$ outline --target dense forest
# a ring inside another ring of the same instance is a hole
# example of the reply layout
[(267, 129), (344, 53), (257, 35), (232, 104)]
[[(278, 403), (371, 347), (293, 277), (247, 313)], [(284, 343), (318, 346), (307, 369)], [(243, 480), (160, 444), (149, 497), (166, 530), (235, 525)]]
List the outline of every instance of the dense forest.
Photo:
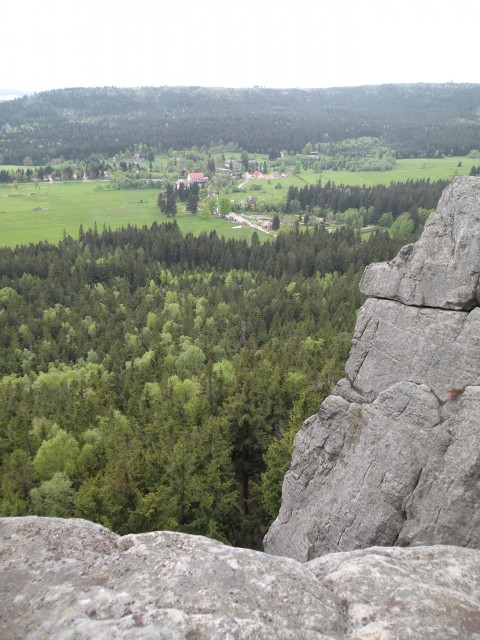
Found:
[(448, 182), (447, 180), (432, 181), (428, 180), (411, 180), (404, 182), (391, 183), (387, 185), (362, 186), (338, 185), (329, 181), (324, 184), (320, 181), (315, 185), (306, 185), (302, 187), (290, 186), (287, 194), (286, 211), (294, 210), (311, 211), (317, 208), (321, 214), (328, 211), (335, 212), (343, 212), (349, 209), (367, 209), (366, 224), (376, 224), (383, 213), (390, 212), (394, 218), (405, 212), (415, 209), (433, 210)]
[(403, 84), (327, 89), (221, 89), (193, 87), (65, 89), (46, 92), (0, 103), (0, 164), (22, 164), (26, 158), (33, 165), (44, 165), (58, 157), (83, 161), (93, 154), (111, 156), (122, 150), (143, 144), (157, 151), (212, 146), (220, 141), (233, 142), (251, 152), (268, 153), (274, 157), (282, 148), (296, 154), (309, 143), (328, 145), (347, 139), (368, 137), (381, 139), (399, 157), (432, 157), (446, 155), (466, 155), (471, 149), (480, 149), (480, 84)]
[(146, 228), (80, 230), (78, 241), (66, 236), (56, 245), (45, 243), (0, 250), (0, 515), (35, 514), (87, 518), (124, 533), (166, 528), (207, 535), (235, 544), (258, 547), (266, 528), (278, 511), (282, 478), (289, 463), (294, 435), (304, 418), (314, 413), (343, 372), (358, 307), (363, 302), (357, 284), (365, 264), (391, 258), (407, 239), (377, 232), (364, 242), (350, 229), (329, 233), (321, 226), (282, 233), (272, 242), (227, 240), (214, 234), (182, 235), (175, 221)]

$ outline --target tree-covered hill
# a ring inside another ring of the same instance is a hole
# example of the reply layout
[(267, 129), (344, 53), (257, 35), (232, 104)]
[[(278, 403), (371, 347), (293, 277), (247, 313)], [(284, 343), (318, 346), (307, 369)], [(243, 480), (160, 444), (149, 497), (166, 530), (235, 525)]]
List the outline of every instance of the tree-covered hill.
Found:
[(112, 155), (133, 145), (142, 144), (157, 150), (209, 146), (219, 141), (236, 143), (250, 152), (299, 151), (308, 143), (336, 141), (367, 136), (380, 137), (396, 150), (398, 157), (446, 155), (462, 155), (480, 147), (480, 84), (403, 84), (327, 89), (242, 89), (183, 87), (139, 88), (76, 88), (50, 91), (0, 103), (0, 162), (18, 164), (28, 157), (35, 164), (45, 164), (53, 158), (84, 159), (92, 154)]

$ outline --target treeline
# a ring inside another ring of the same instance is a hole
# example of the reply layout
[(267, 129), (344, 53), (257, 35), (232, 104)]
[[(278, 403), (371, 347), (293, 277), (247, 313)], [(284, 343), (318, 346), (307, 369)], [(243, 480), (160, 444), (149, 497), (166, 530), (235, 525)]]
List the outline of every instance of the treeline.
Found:
[[(42, 181), (50, 177), (56, 180), (81, 180), (84, 176), (90, 179), (95, 179), (104, 177), (106, 171), (109, 167), (105, 163), (105, 161), (97, 158), (89, 158), (88, 162), (83, 162), (78, 165), (69, 164), (60, 166), (53, 166), (49, 164), (45, 166), (35, 167), (29, 166), (25, 169), (21, 167), (9, 170), (5, 169), (0, 170), (0, 183), (26, 183), (34, 181)], [(28, 159), (28, 163), (31, 164), (31, 159)]]
[(0, 515), (31, 514), (84, 517), (125, 533), (166, 528), (211, 536), (235, 544), (257, 546), (278, 508), (282, 479), (290, 458), (293, 436), (303, 419), (314, 412), (343, 371), (357, 310), (362, 301), (357, 284), (365, 263), (392, 258), (401, 243), (379, 233), (363, 243), (349, 230), (330, 235), (319, 227), (308, 233), (291, 232), (265, 244), (220, 239), (216, 234), (182, 237), (175, 222), (141, 229), (130, 227), (116, 231), (81, 230), (78, 242), (67, 236), (58, 245), (42, 244), (0, 249)]
[(337, 185), (333, 182), (329, 181), (323, 185), (321, 181), (314, 185), (306, 185), (302, 187), (290, 186), (287, 193), (287, 201), (286, 208), (287, 212), (296, 212), (299, 208), (304, 211), (311, 211), (317, 208), (319, 213), (336, 212), (343, 212), (349, 209), (365, 209), (367, 214), (365, 222), (369, 224), (377, 224), (383, 213), (391, 213), (394, 219), (401, 213), (409, 211), (413, 208), (431, 210), (435, 208), (442, 193), (449, 181), (445, 180), (431, 181), (427, 179), (422, 179), (396, 183), (392, 182), (388, 185), (359, 186)]
[(170, 149), (207, 148), (232, 142), (251, 152), (266, 153), (275, 158), (282, 149), (295, 153), (299, 152), (308, 144), (337, 142), (347, 139), (376, 138), (395, 151), (397, 157), (429, 157), (447, 155), (466, 155), (470, 150), (480, 148), (480, 126), (477, 112), (480, 101), (480, 84), (406, 84), (326, 89), (228, 89), (188, 87), (121, 89), (116, 88), (66, 89), (46, 92), (0, 104), (0, 164), (22, 164), (27, 157), (34, 165), (44, 165), (59, 156), (69, 160), (83, 160), (95, 154), (110, 157), (122, 150), (144, 144), (157, 151)]

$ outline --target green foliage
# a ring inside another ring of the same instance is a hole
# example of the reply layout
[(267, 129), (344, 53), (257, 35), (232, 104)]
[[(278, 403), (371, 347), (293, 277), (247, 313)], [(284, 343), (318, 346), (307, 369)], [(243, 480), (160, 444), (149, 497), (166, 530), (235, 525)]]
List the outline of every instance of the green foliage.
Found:
[(346, 139), (339, 142), (320, 143), (319, 148), (323, 155), (318, 163), (320, 170), (332, 169), (336, 170), (359, 171), (387, 171), (392, 169), (396, 163), (395, 152), (381, 138), (367, 137), (363, 136), (355, 139)]
[(199, 186), (197, 183), (193, 183), (188, 189), (187, 210), (193, 215), (197, 214), (199, 199)]
[(233, 387), (236, 381), (236, 375), (234, 366), (230, 360), (223, 359), (215, 363), (212, 368), (213, 373), (217, 379), (229, 387)]
[(14, 250), (0, 249), (0, 432), (0, 515), (43, 514), (89, 518), (121, 533), (166, 528), (211, 536), (227, 542), (258, 547), (278, 504), (282, 475), (290, 457), (293, 434), (309, 411), (318, 410), (318, 390), (326, 391), (341, 377), (361, 296), (357, 288), (361, 271), (368, 262), (390, 258), (403, 242), (383, 234), (362, 242), (350, 229), (331, 234), (316, 226), (307, 233), (281, 233), (270, 243), (225, 240), (217, 235), (182, 236), (175, 222), (141, 229), (130, 227), (117, 231), (83, 230), (79, 241), (66, 237), (57, 245), (25, 245)]
[(28, 499), (30, 490), (34, 487), (35, 476), (32, 462), (28, 452), (22, 449), (16, 449), (4, 457), (2, 471), (0, 475), (1, 480), (0, 489), (1, 500), (0, 503), (0, 512), (6, 516), (19, 516), (26, 515), (29, 511)]
[(404, 212), (397, 217), (391, 228), (391, 231), (394, 236), (400, 236), (407, 237), (413, 233), (415, 225), (413, 221), (409, 212)]
[(324, 184), (320, 181), (315, 185), (305, 185), (300, 188), (292, 186), (288, 190), (286, 206), (286, 210), (291, 213), (316, 209), (324, 212), (330, 220), (334, 220), (353, 228), (367, 224), (377, 224), (383, 214), (391, 214), (394, 219), (404, 211), (416, 209), (420, 205), (426, 209), (434, 209), (447, 182), (442, 180), (435, 182), (428, 180), (413, 180), (403, 183), (395, 183), (391, 182), (388, 186), (379, 184), (371, 187), (364, 186), (349, 186), (328, 181)]
[(180, 526), (175, 516), (176, 508), (172, 509), (172, 499), (171, 492), (165, 486), (158, 486), (155, 490), (147, 494), (140, 499), (137, 508), (130, 513), (128, 524), (128, 530), (134, 533), (138, 533), (161, 530), (179, 530)]
[(383, 213), (380, 217), (378, 223), (379, 226), (383, 227), (390, 228), (393, 223), (393, 218), (392, 214), (390, 212), (386, 213)]
[(231, 207), (230, 201), (228, 197), (223, 197), (219, 199), (219, 212), (221, 216), (226, 216), (230, 213)]
[(41, 483), (39, 487), (33, 488), (30, 492), (32, 507), (33, 512), (38, 515), (53, 517), (71, 517), (73, 513), (74, 493), (70, 479), (63, 472), (56, 472), (52, 478)]
[(0, 290), (0, 304), (6, 308), (10, 302), (13, 303), (18, 302), (20, 296), (15, 290), (10, 287), (5, 287)]
[(202, 368), (205, 361), (205, 355), (201, 348), (195, 345), (190, 344), (186, 344), (182, 345), (182, 350), (175, 363), (176, 369), (181, 378), (185, 378), (199, 373)]
[(62, 472), (66, 476), (72, 478), (75, 474), (80, 451), (78, 443), (74, 437), (59, 428), (55, 435), (49, 439), (43, 441), (33, 460), (33, 464), (37, 477), (41, 480), (49, 480), (58, 472)]
[(176, 198), (176, 194), (175, 189), (172, 184), (167, 184), (165, 193), (159, 193), (157, 199), (157, 205), (160, 209), (163, 214), (170, 217), (175, 217), (177, 212)]
[(289, 415), (288, 428), (271, 441), (264, 455), (265, 469), (261, 476), (261, 492), (263, 505), (269, 517), (273, 519), (277, 516), (280, 507), (283, 478), (290, 465), (294, 444), (294, 438), (306, 418), (317, 412), (322, 401), (326, 395), (325, 390), (314, 389), (310, 388), (303, 390), (295, 402)]

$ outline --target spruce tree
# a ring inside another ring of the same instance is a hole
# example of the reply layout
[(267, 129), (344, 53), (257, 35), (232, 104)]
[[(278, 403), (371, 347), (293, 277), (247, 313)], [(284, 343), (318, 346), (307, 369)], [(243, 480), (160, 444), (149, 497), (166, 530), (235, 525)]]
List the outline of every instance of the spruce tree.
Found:
[(187, 210), (194, 215), (196, 214), (198, 209), (199, 195), (199, 186), (197, 183), (193, 183), (188, 189), (188, 193)]
[(167, 216), (174, 217), (176, 216), (176, 193), (174, 188), (172, 185), (168, 184), (166, 188), (166, 198), (165, 213)]

